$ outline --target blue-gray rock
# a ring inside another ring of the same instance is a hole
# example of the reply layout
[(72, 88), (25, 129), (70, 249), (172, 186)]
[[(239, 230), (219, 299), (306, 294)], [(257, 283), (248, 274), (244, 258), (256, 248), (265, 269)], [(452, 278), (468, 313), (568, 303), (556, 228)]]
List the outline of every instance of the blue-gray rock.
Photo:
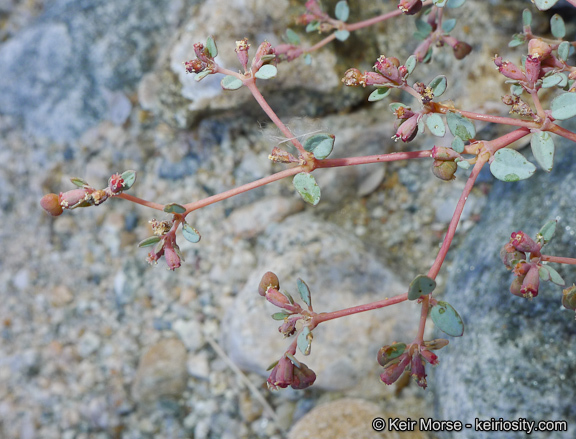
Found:
[(113, 2), (102, 0), (57, 0), (46, 5), (46, 10), (37, 22), (0, 45), (0, 112), (24, 117), (26, 129), (36, 135), (62, 141), (74, 139), (86, 129), (113, 114), (116, 110), (110, 107), (110, 92), (119, 90), (130, 91), (145, 72), (151, 69), (160, 49), (160, 44), (169, 38), (185, 10), (194, 0), (175, 2), (168, 0), (144, 0), (136, 2), (125, 0)]
[[(562, 288), (548, 283), (541, 284), (539, 295), (531, 301), (511, 295), (508, 290), (514, 276), (499, 261), (499, 250), (509, 239), (511, 233), (520, 230), (534, 236), (546, 221), (558, 218), (557, 234), (545, 249), (545, 254), (572, 257), (576, 256), (576, 183), (574, 143), (555, 136), (557, 146), (556, 163), (551, 173), (539, 172), (531, 179), (516, 183), (495, 182), (481, 221), (468, 235), (453, 257), (455, 261), (443, 299), (452, 304), (465, 320), (466, 330), (462, 339), (453, 339), (448, 347), (440, 352), (440, 363), (431, 382), (435, 395), (436, 418), (454, 420), (474, 424), (471, 428), (447, 437), (483, 439), (526, 437), (524, 433), (497, 431), (486, 433), (474, 431), (475, 419), (517, 420), (523, 418), (536, 421), (547, 420), (568, 421), (568, 432), (532, 432), (531, 438), (573, 438), (576, 425), (576, 357), (574, 351), (576, 328), (574, 313), (561, 307)], [(552, 264), (570, 286), (576, 279), (575, 267)]]

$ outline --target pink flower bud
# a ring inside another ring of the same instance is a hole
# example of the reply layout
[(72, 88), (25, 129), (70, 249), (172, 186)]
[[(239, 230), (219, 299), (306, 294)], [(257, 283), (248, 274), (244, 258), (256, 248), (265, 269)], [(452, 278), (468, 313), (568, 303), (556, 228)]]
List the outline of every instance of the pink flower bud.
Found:
[(535, 55), (528, 55), (525, 62), (526, 74), (526, 78), (528, 82), (530, 87), (532, 88), (538, 79), (540, 75), (541, 69), (541, 60), (539, 56)]
[(539, 266), (534, 263), (526, 275), (522, 284), (520, 291), (523, 297), (530, 299), (537, 296), (539, 287), (540, 280), (539, 273)]
[(292, 316), (285, 319), (284, 323), (277, 329), (285, 336), (283, 337), (288, 337), (294, 334), (296, 330), (296, 322), (302, 318), (301, 316)]
[(185, 68), (187, 73), (199, 73), (206, 69), (207, 68), (207, 64), (196, 58), (195, 59), (185, 62)]
[(527, 252), (539, 254), (541, 246), (531, 238), (521, 231), (519, 231), (511, 234), (510, 244), (517, 250), (523, 252)]
[[(164, 246), (164, 256), (169, 269), (173, 271), (181, 266), (181, 258), (179, 248), (174, 239), (166, 238)], [(172, 237), (172, 235), (169, 236)]]
[(461, 156), (451, 148), (441, 147), (435, 145), (431, 151), (432, 157), (436, 160), (452, 161)]
[(552, 51), (552, 47), (540, 39), (534, 38), (529, 41), (528, 46), (528, 54), (531, 56), (537, 56), (542, 60), (547, 58), (551, 55)]
[(250, 47), (248, 43), (248, 39), (244, 38), (243, 40), (237, 41), (236, 42), (236, 47), (235, 51), (237, 54), (238, 59), (240, 63), (245, 71), (247, 70), (248, 56), (248, 51)]
[(305, 4), (307, 11), (314, 15), (317, 18), (328, 18), (327, 13), (323, 12), (319, 5), (317, 0), (308, 0)]
[(76, 207), (84, 201), (85, 201), (90, 191), (84, 188), (79, 188), (62, 193), (62, 191), (59, 195), (59, 203), (64, 209), (68, 209)]
[(289, 386), (297, 390), (304, 389), (312, 385), (316, 378), (316, 374), (303, 363), (294, 364), (285, 354), (278, 362), (272, 371), (267, 381), (268, 387), (271, 389), (276, 390), (279, 388), (285, 388)]
[(428, 363), (432, 365), (436, 365), (439, 364), (438, 357), (437, 355), (425, 348), (421, 349), (420, 354)]
[(526, 254), (522, 252), (517, 251), (510, 243), (506, 243), (508, 244), (504, 245), (500, 252), (501, 259), (504, 264), (508, 269), (512, 269), (512, 261), (517, 260), (526, 260)]
[(275, 54), (270, 43), (265, 41), (261, 43), (252, 61), (251, 68), (255, 72), (259, 70), (265, 62), (261, 59), (266, 55), (270, 55)]
[(273, 48), (273, 52), (277, 57), (283, 61), (291, 61), (299, 57), (303, 53), (303, 49), (291, 44), (282, 44)]
[[(425, 368), (423, 360), (421, 356), (416, 354), (412, 357), (411, 366), (411, 374), (412, 376), (420, 387), (425, 388), (427, 387)], [(431, 354), (435, 356), (432, 352)]]
[(395, 135), (393, 137), (394, 140), (400, 139), (404, 142), (408, 142), (412, 140), (416, 137), (418, 130), (418, 122), (420, 114), (416, 113), (408, 119), (403, 122), (398, 128)]
[(361, 85), (377, 85), (375, 86), (390, 84), (390, 80), (381, 74), (376, 72), (364, 72), (363, 79), (364, 83)]
[(511, 285), (510, 290), (511, 294), (512, 294), (519, 297), (524, 297), (521, 291), (523, 281), (524, 281), (525, 276), (517, 276), (519, 277), (515, 277)]
[(411, 361), (411, 355), (408, 353), (406, 353), (401, 356), (400, 362), (392, 364), (385, 368), (384, 372), (380, 374), (381, 381), (388, 385), (390, 385), (397, 381)]
[(383, 55), (378, 58), (378, 59), (374, 66), (374, 68), (387, 78), (394, 84), (399, 85), (402, 83), (402, 78), (400, 74), (398, 69), (399, 63), (398, 59), (392, 57), (388, 58)]
[(503, 74), (506, 77), (514, 80), (525, 81), (526, 79), (525, 75), (519, 67), (512, 63), (507, 61), (503, 61), (501, 57), (495, 57), (494, 60), (495, 65), (498, 67), (499, 72)]
[(422, 0), (400, 0), (398, 7), (404, 14), (409, 15), (413, 15), (419, 12), (422, 8)]

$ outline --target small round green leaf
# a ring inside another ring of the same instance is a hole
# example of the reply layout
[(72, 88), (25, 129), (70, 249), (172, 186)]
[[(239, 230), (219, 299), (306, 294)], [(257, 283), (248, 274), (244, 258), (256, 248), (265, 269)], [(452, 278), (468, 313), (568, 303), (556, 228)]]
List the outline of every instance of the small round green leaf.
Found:
[(178, 214), (182, 214), (186, 212), (186, 208), (183, 206), (176, 203), (171, 203), (164, 206), (164, 212), (169, 213)]
[(567, 41), (563, 41), (558, 47), (558, 55), (561, 60), (566, 61), (570, 53), (570, 43)]
[(311, 294), (309, 288), (305, 282), (302, 279), (298, 278), (297, 283), (297, 287), (300, 295), (304, 303), (309, 307), (311, 306)]
[(210, 56), (213, 58), (217, 56), (218, 52), (216, 44), (214, 39), (211, 35), (207, 38), (206, 47)]
[(306, 27), (305, 31), (308, 33), (315, 31), (319, 29), (320, 25), (319, 21), (315, 20), (315, 21), (310, 22)]
[(339, 40), (339, 41), (343, 41), (347, 40), (350, 34), (351, 33), (347, 30), (340, 30), (335, 32), (335, 38)]
[(519, 46), (525, 43), (526, 39), (525, 35), (523, 34), (514, 34), (511, 41), (508, 43), (508, 47), (514, 48)]
[(200, 241), (201, 237), (200, 233), (197, 230), (186, 223), (184, 223), (182, 229), (183, 234), (184, 238), (190, 242), (194, 243), (198, 243)]
[(447, 1), (448, 0), (433, 0), (433, 4), (438, 7), (442, 8), (446, 5)]
[(289, 28), (287, 28), (286, 31), (285, 35), (286, 37), (286, 41), (290, 44), (295, 45), (299, 45), (300, 43), (300, 38), (298, 34), (296, 32)]
[(308, 52), (304, 57), (304, 63), (307, 65), (311, 65), (312, 63), (312, 57)]
[(391, 90), (391, 88), (381, 87), (383, 88), (378, 88), (371, 93), (368, 98), (368, 101), (373, 102), (378, 101), (384, 98), (390, 94)]
[(550, 18), (551, 31), (554, 37), (560, 39), (564, 38), (566, 31), (564, 20), (562, 18), (559, 14), (555, 14)]
[(310, 204), (317, 205), (320, 200), (321, 193), (316, 181), (312, 175), (308, 173), (303, 172), (296, 175), (293, 180), (293, 184), (296, 189), (304, 200)]
[(550, 281), (555, 284), (561, 286), (565, 286), (565, 282), (564, 280), (557, 271), (548, 265), (545, 266), (549, 272), (550, 276)]
[(469, 169), (471, 165), (470, 164), (468, 161), (457, 158), (455, 161), (458, 167), (463, 169), (465, 170)]
[(212, 71), (208, 69), (206, 69), (199, 73), (194, 76), (194, 80), (197, 82), (201, 81), (201, 80), (207, 76), (212, 73)]
[(532, 14), (530, 10), (528, 9), (524, 9), (523, 11), (522, 18), (524, 27), (525, 26), (531, 26), (532, 22)]
[(221, 81), (221, 85), (223, 89), (228, 90), (236, 90), (242, 87), (244, 83), (240, 79), (236, 77), (231, 75), (226, 75)]
[(467, 0), (448, 0), (447, 5), (448, 8), (458, 8), (462, 6), (466, 1)]
[(308, 326), (304, 326), (297, 339), (297, 345), (299, 350), (305, 355), (309, 355), (311, 350), (311, 344), (313, 337), (313, 335)]
[(122, 173), (121, 176), (124, 181), (123, 186), (123, 190), (128, 190), (132, 187), (136, 180), (137, 173), (133, 170), (127, 170)]
[(423, 295), (427, 295), (434, 291), (436, 287), (436, 282), (435, 280), (424, 275), (418, 275), (410, 284), (408, 294), (408, 300), (416, 300)]
[(81, 178), (75, 177), (73, 177), (69, 179), (74, 185), (79, 187), (82, 188), (89, 187), (89, 185), (86, 181)]
[(521, 96), (524, 91), (523, 87), (517, 84), (514, 84), (510, 86), (511, 93), (516, 96)]
[(441, 137), (445, 135), (446, 131), (445, 124), (440, 115), (436, 113), (432, 113), (427, 116), (426, 120), (426, 124), (430, 131), (434, 136)]
[(471, 120), (465, 117), (458, 113), (453, 113), (451, 112), (446, 114), (446, 120), (449, 128), (453, 135), (460, 137), (464, 141), (466, 141), (474, 138), (476, 134), (475, 127)]
[(425, 36), (425, 37), (429, 35), (433, 30), (432, 26), (426, 21), (420, 19), (416, 19), (415, 24), (417, 29), (417, 33), (418, 33)]
[(512, 182), (526, 179), (532, 176), (537, 168), (534, 165), (524, 158), (524, 156), (518, 152), (510, 148), (503, 148), (494, 153), (494, 159), (490, 165), (490, 170), (493, 175), (500, 180), (507, 182)]
[(162, 239), (158, 236), (151, 236), (141, 241), (138, 245), (138, 247), (148, 247), (156, 244)]
[(541, 11), (550, 9), (553, 6), (559, 1), (557, 0), (533, 0), (533, 2), (536, 6)]
[(282, 310), (282, 311), (272, 314), (271, 317), (275, 320), (283, 320), (287, 317), (291, 315), (290, 313), (285, 310)]
[(335, 9), (335, 17), (339, 20), (345, 22), (348, 20), (350, 11), (349, 8), (347, 1), (343, 0), (337, 3)]
[(438, 301), (436, 305), (431, 308), (430, 315), (436, 327), (445, 333), (452, 336), (457, 337), (462, 336), (464, 331), (464, 325), (462, 319), (454, 308), (447, 302)]
[(434, 97), (438, 97), (442, 95), (445, 91), (447, 87), (447, 80), (445, 76), (444, 75), (440, 75), (435, 78), (430, 82), (428, 86), (432, 89), (434, 96)]
[(464, 141), (459, 137), (456, 136), (451, 143), (451, 146), (454, 151), (458, 153), (462, 153), (464, 151), (465, 145)]
[(576, 114), (576, 93), (571, 92), (567, 92), (560, 95), (555, 98), (551, 103), (552, 117), (558, 120), (565, 120), (575, 116)]
[(553, 87), (558, 85), (566, 79), (566, 83), (567, 82), (567, 78), (566, 78), (560, 73), (553, 73), (549, 75), (546, 75), (542, 80), (542, 88), (548, 88)]
[(310, 152), (313, 152), (315, 157), (318, 159), (323, 159), (329, 156), (330, 153), (332, 152), (335, 139), (335, 135), (324, 133), (320, 133), (312, 136), (307, 139), (304, 143), (304, 149)]
[(556, 228), (557, 222), (556, 220), (552, 220), (550, 221), (549, 221), (542, 227), (537, 235), (537, 241), (542, 243), (543, 245), (548, 243), (551, 240), (554, 235)]
[(442, 29), (445, 33), (449, 33), (450, 32), (454, 29), (457, 20), (454, 18), (450, 19), (443, 20), (442, 25)]
[(264, 65), (256, 72), (255, 77), (261, 79), (269, 79), (275, 77), (277, 74), (277, 68), (273, 65), (269, 64), (265, 64), (267, 65)]
[(541, 131), (536, 131), (532, 133), (531, 142), (531, 149), (536, 160), (543, 169), (548, 172), (552, 170), (555, 150), (554, 142), (550, 133)]
[(408, 75), (410, 75), (413, 71), (415, 68), (417, 64), (417, 59), (415, 55), (410, 55), (405, 64), (405, 66), (407, 69)]

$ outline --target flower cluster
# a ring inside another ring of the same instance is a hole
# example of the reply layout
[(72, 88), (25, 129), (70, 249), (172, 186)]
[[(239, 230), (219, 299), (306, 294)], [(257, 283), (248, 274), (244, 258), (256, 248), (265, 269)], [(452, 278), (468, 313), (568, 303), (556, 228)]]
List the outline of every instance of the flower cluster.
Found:
[(154, 245), (154, 249), (148, 255), (147, 262), (151, 264), (155, 264), (163, 255), (169, 269), (173, 271), (181, 266), (181, 263), (184, 259), (176, 242), (176, 238), (174, 225), (174, 221), (159, 221), (153, 219), (149, 221), (153, 231), (154, 236), (148, 238), (139, 243), (139, 247), (146, 247)]
[(392, 384), (398, 380), (405, 370), (410, 371), (411, 375), (419, 386), (423, 388), (427, 387), (425, 368), (426, 362), (434, 366), (439, 363), (438, 356), (430, 351), (440, 349), (448, 344), (448, 340), (442, 339), (437, 339), (418, 344), (407, 345), (403, 343), (394, 343), (390, 345), (383, 346), (379, 351), (377, 357), (378, 363), (384, 368), (384, 372), (380, 374), (381, 381), (388, 385)]
[[(531, 299), (535, 297), (539, 294), (540, 281), (549, 281), (560, 286), (564, 286), (564, 281), (560, 275), (551, 267), (543, 263), (541, 250), (544, 244), (548, 242), (552, 235), (555, 227), (555, 221), (546, 224), (538, 235), (536, 241), (521, 231), (515, 232), (511, 234), (510, 241), (501, 249), (500, 254), (501, 260), (508, 269), (512, 271), (515, 276), (510, 288), (510, 292), (514, 295), (525, 298)], [(563, 298), (563, 304), (566, 302)]]
[(44, 195), (40, 201), (41, 207), (48, 213), (53, 216), (58, 216), (62, 214), (64, 209), (74, 209), (80, 207), (96, 206), (101, 204), (109, 198), (119, 194), (131, 187), (135, 179), (135, 171), (127, 171), (122, 174), (115, 174), (110, 177), (107, 188), (101, 189), (96, 189), (80, 178), (72, 178), (71, 181), (79, 188), (57, 194), (52, 193)]
[(193, 47), (196, 57), (195, 59), (188, 61), (184, 63), (185, 67), (187, 73), (191, 73), (202, 74), (202, 78), (208, 74), (215, 73), (215, 64), (214, 60), (215, 54), (209, 50), (210, 48), (201, 43), (195, 43)]
[(270, 375), (267, 381), (268, 388), (274, 390), (278, 390), (278, 388), (286, 388), (290, 385), (293, 389), (300, 390), (310, 387), (316, 381), (316, 374), (303, 363), (296, 360), (293, 355), (286, 352), (274, 366)]

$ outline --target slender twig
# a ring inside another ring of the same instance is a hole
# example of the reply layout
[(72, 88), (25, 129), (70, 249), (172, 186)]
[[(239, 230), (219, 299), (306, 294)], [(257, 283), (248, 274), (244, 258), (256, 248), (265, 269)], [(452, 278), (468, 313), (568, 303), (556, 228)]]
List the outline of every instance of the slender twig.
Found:
[(420, 158), (427, 158), (431, 157), (431, 150), (424, 150), (420, 151), (400, 152), (393, 153), (358, 157), (354, 157), (335, 159), (326, 159), (317, 161), (315, 168), (326, 168), (357, 165), (384, 162), (389, 162)]
[(576, 258), (561, 257), (545, 255), (541, 255), (541, 260), (551, 262), (563, 264), (576, 265)]
[(161, 211), (163, 211), (165, 206), (161, 204), (145, 200), (128, 194), (122, 193), (115, 195), (115, 197), (124, 199), (135, 203)]

